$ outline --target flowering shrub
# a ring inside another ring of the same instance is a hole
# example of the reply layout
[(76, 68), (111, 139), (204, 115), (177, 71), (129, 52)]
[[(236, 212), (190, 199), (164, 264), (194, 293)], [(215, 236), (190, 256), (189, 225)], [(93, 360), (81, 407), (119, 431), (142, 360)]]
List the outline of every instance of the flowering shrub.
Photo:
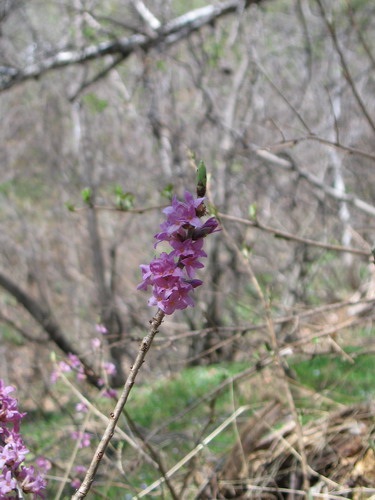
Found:
[[(0, 378), (0, 484), (0, 498), (4, 500), (20, 498), (18, 492), (29, 493), (33, 494), (33, 499), (44, 498), (42, 491), (45, 489), (46, 483), (41, 474), (36, 472), (32, 466), (27, 467), (22, 464), (29, 451), (24, 444), (20, 432), (20, 423), (25, 414), (19, 412), (17, 400), (9, 395), (9, 394), (15, 390), (12, 386), (6, 386)], [(42, 465), (42, 460), (40, 460), (38, 465)], [(42, 468), (47, 470), (47, 466)]]
[(218, 223), (213, 216), (204, 223), (201, 218), (205, 213), (204, 197), (194, 198), (190, 192), (185, 192), (185, 202), (179, 202), (175, 196), (171, 205), (163, 210), (167, 217), (166, 221), (160, 225), (161, 231), (155, 235), (156, 240), (155, 247), (161, 242), (168, 242), (172, 249), (170, 253), (162, 252), (159, 257), (155, 257), (149, 265), (141, 265), (143, 281), (138, 285), (138, 289), (147, 290), (148, 286), (152, 286), (153, 294), (148, 303), (152, 306), (157, 306), (167, 314), (171, 314), (177, 309), (184, 309), (189, 306), (195, 306), (190, 293), (197, 287), (201, 285), (202, 281), (194, 278), (196, 270), (205, 267), (199, 259), (208, 255), (203, 251), (203, 238), (209, 234), (217, 231)]
[[(52, 383), (56, 383), (62, 373), (74, 373), (76, 377), (77, 381), (81, 381), (86, 380), (85, 368), (77, 355), (68, 352), (68, 358), (64, 361), (60, 361), (57, 365), (57, 370), (54, 370), (51, 374), (50, 379)], [(103, 376), (115, 375), (117, 371), (116, 367), (113, 363), (100, 360), (100, 369)], [(92, 346), (94, 351), (101, 347), (101, 343), (100, 339), (94, 338), (92, 341)], [(108, 389), (103, 392), (102, 397), (112, 397), (116, 395), (116, 391)], [(101, 377), (97, 379), (98, 386), (103, 387), (105, 386), (105, 379)], [(81, 406), (79, 411), (85, 411)]]

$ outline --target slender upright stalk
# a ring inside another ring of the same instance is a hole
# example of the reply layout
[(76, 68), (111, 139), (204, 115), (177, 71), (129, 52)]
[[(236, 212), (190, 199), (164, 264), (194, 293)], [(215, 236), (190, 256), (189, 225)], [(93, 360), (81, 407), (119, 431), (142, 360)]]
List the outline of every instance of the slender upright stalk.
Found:
[(269, 333), (271, 344), (274, 354), (275, 365), (278, 372), (279, 378), (284, 387), (286, 398), (295, 423), (300, 457), (303, 480), (303, 488), (307, 495), (309, 488), (309, 467), (304, 445), (303, 431), (290, 387), (286, 377), (282, 362), (282, 359), (275, 330), (270, 308), (270, 304), (262, 290), (250, 263), (244, 256), (235, 243), (230, 237), (224, 227), (222, 227), (223, 234), (231, 247), (236, 253), (243, 264), (255, 288), (263, 307), (265, 313), (266, 325)]
[(80, 500), (85, 498), (93, 482), (102, 458), (112, 437), (119, 418), (127, 401), (130, 392), (134, 383), (136, 377), (155, 336), (164, 317), (165, 313), (159, 309), (153, 318), (150, 323), (150, 328), (148, 333), (141, 342), (137, 356), (126, 381), (122, 392), (114, 410), (109, 415), (110, 420), (94, 455), (85, 477), (80, 487), (77, 491), (71, 498), (71, 500)]

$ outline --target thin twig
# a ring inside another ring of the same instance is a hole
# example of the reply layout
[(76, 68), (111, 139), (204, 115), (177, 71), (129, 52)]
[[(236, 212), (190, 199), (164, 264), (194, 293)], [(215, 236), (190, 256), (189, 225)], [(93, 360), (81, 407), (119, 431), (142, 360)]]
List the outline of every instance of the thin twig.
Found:
[(355, 17), (355, 14), (353, 8), (350, 3), (350, 0), (346, 0), (347, 2), (347, 10), (351, 25), (356, 31), (358, 38), (362, 44), (363, 48), (371, 62), (373, 68), (375, 68), (375, 58), (371, 51), (371, 49), (364, 36), (363, 35), (362, 29), (359, 27)]
[[(197, 336), (202, 336), (210, 333), (214, 331), (223, 332), (239, 332), (230, 338), (235, 339), (239, 338), (248, 332), (261, 330), (267, 327), (266, 323), (260, 323), (258, 324), (231, 326), (218, 326), (195, 330), (188, 331), (168, 337), (158, 337), (159, 343), (164, 342), (169, 344), (176, 341)], [(350, 300), (342, 301), (322, 306), (298, 313), (291, 314), (287, 316), (275, 318), (274, 321), (275, 324), (282, 324), (307, 318), (312, 316), (334, 311), (341, 308), (375, 303), (375, 298), (371, 298), (369, 299), (363, 299), (356, 301)], [(135, 341), (140, 339), (131, 339)]]
[(117, 423), (127, 401), (130, 392), (134, 384), (137, 375), (144, 361), (146, 355), (149, 349), (161, 323), (165, 315), (163, 311), (159, 309), (153, 318), (150, 323), (150, 328), (148, 333), (141, 342), (137, 356), (126, 381), (122, 392), (114, 410), (110, 414), (110, 420), (99, 444), (88, 469), (85, 477), (78, 491), (72, 496), (72, 500), (80, 500), (85, 498), (93, 482), (102, 458), (111, 439), (114, 433)]
[(172, 484), (169, 479), (166, 475), (166, 471), (161, 457), (151, 444), (149, 440), (145, 439), (139, 431), (135, 423), (127, 412), (124, 410), (125, 416), (133, 433), (137, 435), (147, 449), (154, 460), (157, 464), (158, 468), (164, 479), (164, 481), (168, 488), (173, 499), (174, 500), (179, 500), (179, 497), (176, 492)]
[(351, 89), (355, 99), (362, 112), (373, 132), (375, 132), (375, 123), (368, 112), (366, 104), (364, 103), (360, 94), (356, 86), (350, 71), (349, 66), (339, 44), (337, 35), (336, 30), (333, 23), (329, 20), (322, 1), (320, 0), (315, 0), (318, 5), (323, 19), (326, 25), (331, 37), (333, 44), (338, 55), (342, 66), (344, 71), (344, 75)]
[[(65, 473), (61, 481), (57, 492), (54, 500), (60, 500), (62, 494), (66, 484), (69, 480), (70, 474), (80, 446), (81, 440), (78, 436), (66, 468)], [(79, 436), (82, 436), (86, 429), (89, 421), (92, 415), (92, 411), (87, 411), (84, 421), (80, 427)]]
[(236, 253), (243, 264), (256, 290), (263, 307), (265, 313), (265, 317), (274, 355), (275, 365), (279, 373), (280, 380), (283, 384), (289, 407), (295, 422), (298, 441), (299, 452), (301, 461), (301, 466), (303, 478), (303, 489), (307, 492), (309, 488), (309, 467), (304, 446), (303, 431), (291, 390), (287, 380), (283, 366), (279, 347), (270, 309), (270, 304), (266, 299), (254, 272), (249, 262), (244, 256), (233, 240), (230, 237), (224, 227), (222, 227), (223, 233), (229, 244)]
[(367, 257), (371, 257), (371, 252), (353, 248), (345, 247), (339, 245), (324, 243), (299, 236), (267, 226), (258, 220), (250, 220), (218, 212), (217, 216), (223, 219), (229, 220), (253, 227), (260, 230), (274, 234), (278, 238), (302, 243), (310, 246), (314, 246), (334, 251), (350, 253)]
[(281, 148), (292, 147), (303, 141), (315, 141), (328, 146), (336, 149), (341, 150), (349, 154), (361, 156), (375, 162), (375, 155), (365, 151), (359, 150), (359, 149), (347, 146), (339, 142), (332, 141), (318, 136), (314, 134), (287, 140), (265, 148), (270, 151)]
[[(81, 402), (94, 414), (102, 420), (105, 424), (109, 425), (110, 420), (107, 416), (100, 412), (96, 406), (83, 395), (65, 375), (64, 373), (60, 372), (60, 377), (63, 382), (68, 386)], [(120, 428), (117, 426), (115, 430), (119, 437), (126, 442), (144, 458), (146, 462), (154, 466), (157, 466), (154, 462), (143, 450), (139, 445), (139, 443), (133, 439)]]
[[(249, 405), (240, 407), (221, 424), (208, 436), (192, 450), (181, 460), (166, 473), (166, 477), (170, 478), (180, 469), (195, 456), (206, 446), (241, 414), (245, 411), (249, 410), (252, 407)], [(164, 477), (161, 477), (156, 481), (146, 488), (131, 500), (135, 500), (143, 497), (148, 494), (164, 482)]]
[(158, 210), (168, 207), (165, 203), (164, 205), (153, 206), (149, 207), (134, 209), (125, 209), (114, 206), (106, 206), (94, 205), (91, 207), (87, 206), (79, 207), (74, 207), (71, 212), (79, 212), (88, 210), (90, 208), (94, 209), (98, 211), (100, 210), (109, 211), (115, 211), (124, 213), (139, 214), (143, 214), (149, 211)]

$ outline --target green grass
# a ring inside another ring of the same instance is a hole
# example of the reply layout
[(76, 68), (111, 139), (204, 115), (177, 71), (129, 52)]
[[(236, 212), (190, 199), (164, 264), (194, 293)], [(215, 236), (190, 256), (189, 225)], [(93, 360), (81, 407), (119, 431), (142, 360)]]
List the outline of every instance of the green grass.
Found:
[[(291, 365), (297, 375), (299, 381), (308, 387), (318, 392), (322, 392), (335, 401), (345, 404), (351, 404), (370, 399), (375, 396), (375, 380), (374, 359), (372, 355), (363, 354), (357, 357), (353, 364), (348, 360), (335, 356), (335, 357), (323, 355), (314, 358), (310, 360), (300, 361), (295, 361)], [(357, 351), (357, 348), (347, 348), (349, 354)]]
[[(199, 439), (207, 436), (233, 412), (233, 396), (235, 400), (234, 406), (261, 403), (260, 398), (263, 391), (256, 391), (263, 378), (253, 378), (233, 388), (230, 384), (217, 398), (213, 409), (207, 400), (187, 414), (164, 426), (170, 420), (199, 398), (207, 393), (229, 377), (249, 367), (249, 363), (222, 363), (216, 365), (186, 368), (179, 373), (134, 387), (127, 405), (127, 410), (134, 421), (146, 432), (161, 427), (160, 431), (151, 442), (163, 457), (167, 470), (193, 449)], [(373, 368), (373, 357), (369, 355), (359, 355), (353, 364), (337, 356), (322, 355), (308, 360), (300, 358), (289, 363), (296, 375), (299, 383), (312, 390), (320, 393), (337, 402), (348, 404), (359, 402), (375, 396), (375, 374)], [(46, 415), (30, 414), (25, 419), (22, 427), (25, 440), (37, 454), (42, 448), (61, 464), (66, 463), (74, 445), (67, 436), (62, 449), (59, 448), (65, 429), (71, 428), (72, 420), (67, 413), (56, 413)], [(138, 489), (160, 477), (158, 472), (146, 463), (135, 467), (130, 475), (112, 477), (112, 468), (104, 462), (95, 488), (109, 498), (126, 498), (134, 488)], [(237, 435), (234, 427), (231, 423), (226, 429), (211, 441), (209, 445), (199, 453), (199, 460), (203, 463), (209, 458), (220, 459), (229, 451), (235, 442)], [(108, 454), (113, 457), (117, 456), (116, 449), (122, 449), (124, 463), (137, 463), (135, 452), (130, 447), (115, 436)], [(312, 399), (307, 397), (296, 401), (302, 412), (307, 409), (302, 421), (309, 420), (311, 411), (320, 411), (325, 408), (312, 406)], [(99, 437), (99, 431), (91, 449), (80, 450), (75, 464), (89, 460)], [(51, 481), (48, 494), (53, 496), (57, 483)], [(72, 491), (67, 485), (64, 498), (68, 498)], [(250, 412), (245, 412), (240, 419), (245, 421), (250, 416)], [(347, 353), (358, 352), (357, 348), (348, 348)], [(90, 498), (99, 499), (99, 495), (92, 493)], [(68, 405), (71, 412), (74, 407), (74, 402)], [(214, 416), (211, 422), (209, 418), (211, 411)], [(55, 471), (56, 475), (62, 475), (61, 471)], [(120, 427), (125, 428), (122, 421)]]
[[(249, 366), (245, 363), (222, 363), (205, 367), (196, 367), (186, 368), (178, 374), (167, 377), (159, 381), (139, 387), (132, 393), (129, 399), (128, 410), (131, 417), (142, 426), (148, 427), (159, 424), (173, 416), (218, 385), (224, 380)], [(223, 407), (229, 399), (228, 390), (218, 398), (218, 407)], [(185, 425), (183, 421), (179, 420), (172, 425), (173, 430)], [(198, 419), (202, 417), (202, 409), (198, 407), (196, 415)], [(189, 413), (188, 419), (192, 418), (196, 412)], [(207, 410), (207, 405), (202, 406)]]

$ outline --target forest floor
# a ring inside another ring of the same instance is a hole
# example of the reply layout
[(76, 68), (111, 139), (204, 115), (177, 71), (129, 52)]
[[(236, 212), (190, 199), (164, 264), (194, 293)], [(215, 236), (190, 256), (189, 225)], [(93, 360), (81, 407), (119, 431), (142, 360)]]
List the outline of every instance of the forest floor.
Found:
[[(164, 467), (164, 471), (171, 471), (171, 482), (178, 499), (243, 498), (304, 498), (303, 473), (296, 424), (291, 415), (272, 365), (249, 372), (249, 363), (237, 362), (185, 368), (179, 373), (137, 386), (130, 397), (121, 427)], [(309, 497), (314, 498), (368, 498), (375, 494), (375, 472), (374, 441), (375, 408), (372, 402), (375, 396), (374, 352), (353, 345), (346, 348), (340, 356), (335, 352), (287, 360), (286, 371), (303, 430), (303, 451), (308, 463)], [(71, 400), (68, 386), (58, 387), (65, 410), (29, 414), (23, 432), (27, 441), (38, 445), (38, 450), (50, 458), (58, 473), (50, 476), (47, 498), (54, 498), (59, 482), (69, 468), (67, 485), (61, 498), (68, 499), (73, 490), (68, 484), (75, 476), (74, 467), (88, 463), (93, 452), (91, 447), (78, 450), (78, 455), (71, 454), (75, 444), (66, 439), (76, 427), (75, 401)], [(133, 449), (115, 435), (90, 498), (141, 498), (173, 498), (156, 464), (148, 463)], [(94, 438), (101, 436), (103, 423), (92, 417), (80, 422)], [(141, 492), (159, 479), (160, 484), (147, 493)], [(112, 404), (110, 400), (101, 410), (105, 414)], [(59, 445), (63, 440), (68, 444), (62, 449)]]

